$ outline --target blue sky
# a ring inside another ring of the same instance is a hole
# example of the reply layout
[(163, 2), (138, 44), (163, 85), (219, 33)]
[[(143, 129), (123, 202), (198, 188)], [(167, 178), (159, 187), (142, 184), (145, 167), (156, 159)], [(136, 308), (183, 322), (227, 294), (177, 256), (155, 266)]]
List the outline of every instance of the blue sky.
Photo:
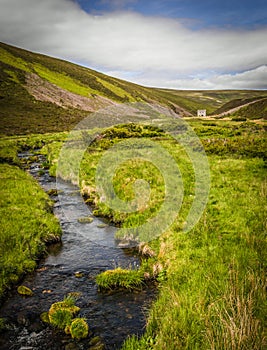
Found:
[(185, 19), (185, 23), (194, 28), (217, 27), (226, 27), (253, 28), (267, 24), (267, 0), (262, 0), (249, 1), (247, 0), (226, 0), (222, 1), (210, 0), (188, 0), (184, 1), (178, 0), (131, 0), (127, 1), (121, 0), (110, 1), (106, 0), (98, 1), (92, 0), (75, 0), (86, 12), (94, 14), (101, 14), (115, 10), (134, 11), (144, 15)]
[(161, 0), (139, 0), (0, 0), (0, 41), (27, 49), (74, 62), (116, 77), (144, 85), (180, 89), (267, 89), (267, 1), (259, 0), (250, 1), (228, 0), (221, 1), (203, 0)]

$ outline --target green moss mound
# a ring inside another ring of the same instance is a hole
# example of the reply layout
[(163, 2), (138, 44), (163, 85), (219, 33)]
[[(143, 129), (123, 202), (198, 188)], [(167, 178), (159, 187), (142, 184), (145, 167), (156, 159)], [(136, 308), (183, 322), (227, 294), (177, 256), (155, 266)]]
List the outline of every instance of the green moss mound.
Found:
[(71, 297), (67, 296), (63, 301), (54, 303), (51, 306), (48, 313), (49, 321), (52, 325), (57, 327), (61, 329), (63, 329), (71, 323), (73, 317), (80, 309), (79, 307), (75, 306), (75, 299)]
[(17, 292), (21, 295), (26, 296), (31, 296), (33, 295), (33, 291), (29, 288), (25, 286), (20, 286), (17, 288)]
[(73, 318), (76, 313), (81, 309), (75, 305), (75, 299), (72, 295), (68, 295), (63, 301), (57, 302), (52, 304), (47, 314), (46, 312), (41, 314), (41, 318), (43, 322), (49, 322), (53, 326), (65, 331), (66, 335), (71, 335), (72, 338), (79, 340), (87, 337), (89, 329), (88, 325), (85, 319), (77, 317), (78, 318)]
[(71, 323), (72, 318), (72, 314), (70, 310), (68, 309), (63, 308), (55, 311), (51, 314), (49, 314), (49, 320), (52, 325), (57, 327), (61, 329), (63, 329), (68, 325)]
[(73, 339), (82, 339), (87, 337), (89, 328), (87, 323), (85, 319), (83, 318), (75, 318), (71, 323), (70, 328), (69, 326), (69, 331)]

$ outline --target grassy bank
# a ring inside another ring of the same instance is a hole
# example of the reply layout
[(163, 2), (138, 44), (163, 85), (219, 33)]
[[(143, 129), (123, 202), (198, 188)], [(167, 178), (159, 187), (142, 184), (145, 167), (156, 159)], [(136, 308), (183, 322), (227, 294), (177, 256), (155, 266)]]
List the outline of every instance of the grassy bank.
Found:
[[(1, 228), (0, 237), (0, 264), (1, 268), (0, 279), (0, 298), (11, 285), (17, 282), (22, 275), (33, 270), (36, 266), (36, 262), (40, 256), (45, 250), (46, 244), (54, 241), (58, 241), (61, 233), (59, 223), (52, 213), (52, 202), (48, 196), (31, 176), (14, 164), (19, 163), (16, 154), (18, 147), (18, 141), (10, 140), (1, 141), (1, 151), (0, 151), (2, 163), (0, 165), (0, 224)], [(8, 161), (13, 164), (7, 164)]]
[(149, 315), (146, 335), (139, 341), (135, 337), (126, 342), (123, 349), (226, 349), (263, 349), (266, 343), (263, 327), (266, 321), (265, 277), (264, 272), (266, 268), (266, 241), (264, 208), (266, 211), (266, 183), (263, 161), (259, 159), (240, 160), (234, 159), (222, 159), (216, 157), (211, 158), (212, 186), (209, 203), (199, 224), (189, 234), (183, 234), (174, 227), (162, 237), (160, 245), (161, 255), (167, 264), (167, 280), (161, 284), (158, 300), (154, 304)]
[[(264, 328), (266, 321), (267, 308), (265, 292), (266, 281), (264, 272), (266, 268), (266, 164), (262, 153), (267, 147), (259, 147), (259, 142), (264, 140), (264, 129), (240, 124), (235, 128), (230, 124), (219, 124), (204, 126), (196, 122), (195, 127), (201, 137), (209, 155), (212, 179), (209, 201), (204, 214), (196, 227), (186, 235), (175, 225), (162, 237), (159, 246), (160, 251), (159, 256), (167, 265), (167, 279), (161, 284), (158, 300), (154, 303), (149, 315), (146, 334), (140, 339), (133, 337), (124, 343), (123, 350), (164, 349), (263, 349), (266, 345), (266, 335)], [(223, 137), (226, 146), (219, 156)], [(234, 145), (235, 153), (227, 144)], [(254, 137), (255, 143), (249, 141)], [(254, 155), (257, 149), (258, 157)], [(242, 145), (246, 144), (245, 151)]]
[[(160, 281), (158, 298), (150, 310), (145, 335), (140, 339), (133, 337), (125, 342), (122, 350), (220, 349), (263, 349), (267, 343), (263, 327), (266, 322), (267, 306), (264, 292), (266, 284), (264, 273), (266, 266), (266, 131), (264, 124), (216, 121), (212, 122), (195, 120), (190, 123), (201, 140), (209, 157), (211, 178), (211, 187), (208, 204), (198, 224), (189, 233), (184, 233), (181, 228), (190, 207), (194, 190), (194, 178), (188, 157), (178, 144), (160, 134), (147, 135), (170, 152), (179, 165), (184, 183), (184, 199), (179, 215), (173, 225), (158, 239), (150, 242), (157, 256), (152, 259), (152, 264), (160, 263), (164, 269), (164, 277)], [(123, 163), (113, 178), (113, 184), (117, 194), (122, 200), (128, 201), (134, 199), (133, 184), (136, 179), (149, 179), (151, 183), (151, 194), (148, 206), (132, 213), (117, 212), (107, 206), (96, 189), (95, 176), (98, 163), (105, 150), (127, 137), (144, 138), (144, 128), (134, 135), (122, 133), (120, 128), (107, 132), (108, 137), (101, 137), (85, 152), (80, 169), (80, 185), (87, 201), (94, 205), (96, 214), (106, 216), (123, 227), (133, 227), (141, 224), (157, 211), (164, 199), (164, 184), (160, 175), (153, 167), (145, 162), (128, 161)], [(49, 145), (50, 162), (54, 173), (60, 144)], [(62, 176), (71, 181), (73, 174), (68, 174), (65, 166)]]
[[(266, 128), (264, 124), (217, 121), (208, 121), (192, 120), (191, 124), (203, 144), (208, 155), (210, 165), (211, 185), (209, 200), (200, 221), (190, 232), (186, 233), (181, 229), (189, 211), (194, 193), (194, 173), (190, 160), (181, 146), (158, 131), (144, 127), (123, 126), (97, 132), (99, 136), (84, 153), (79, 172), (79, 184), (86, 200), (94, 206), (95, 214), (105, 216), (122, 227), (137, 227), (157, 212), (164, 201), (164, 181), (159, 171), (146, 161), (128, 160), (122, 163), (113, 177), (113, 183), (117, 196), (123, 201), (132, 201), (135, 197), (133, 185), (138, 178), (150, 181), (151, 195), (147, 203), (136, 203), (138, 211), (125, 213), (111, 209), (97, 191), (95, 177), (98, 164), (107, 149), (126, 139), (148, 139), (158, 144), (171, 154), (179, 166), (183, 180), (184, 196), (180, 212), (175, 221), (163, 235), (149, 243), (154, 252), (153, 258), (143, 259), (143, 265), (137, 274), (139, 278), (144, 278), (139, 273), (149, 271), (152, 277), (155, 266), (161, 266), (162, 273), (158, 274), (159, 294), (148, 315), (146, 333), (140, 338), (132, 337), (125, 342), (122, 350), (233, 349), (263, 349), (266, 345), (266, 335), (263, 328), (266, 323), (267, 306), (265, 297), (266, 243)], [(51, 173), (55, 175), (58, 157), (65, 135), (61, 134), (44, 137), (37, 136), (31, 139), (33, 143), (43, 147), (42, 152), (48, 155)], [(130, 280), (120, 280), (121, 270), (98, 277), (99, 284), (105, 289), (123, 285)], [(68, 163), (61, 165), (61, 176), (67, 180), (76, 182), (76, 175), (68, 172)], [(6, 158), (16, 161), (12, 147), (8, 147)], [(80, 152), (73, 142), (67, 152)], [(83, 132), (80, 137), (81, 141), (89, 135)], [(148, 146), (141, 142), (140, 151)], [(9, 173), (10, 166), (6, 165), (5, 174)], [(123, 272), (123, 277), (127, 276), (128, 272)], [(8, 177), (5, 182), (11, 181)]]

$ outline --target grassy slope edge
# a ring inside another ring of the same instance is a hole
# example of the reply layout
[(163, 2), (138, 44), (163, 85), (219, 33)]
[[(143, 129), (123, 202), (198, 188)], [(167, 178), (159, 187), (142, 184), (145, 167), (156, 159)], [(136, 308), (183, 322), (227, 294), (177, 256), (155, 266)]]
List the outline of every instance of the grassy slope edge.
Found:
[[(23, 274), (33, 271), (36, 266), (36, 262), (45, 251), (46, 244), (60, 240), (61, 230), (58, 221), (51, 212), (52, 208), (52, 202), (48, 196), (31, 176), (14, 164), (18, 162), (16, 158), (17, 147), (14, 143), (13, 139), (5, 146), (5, 142), (1, 141), (0, 188), (0, 224), (1, 228), (0, 237), (0, 264), (1, 268), (0, 279), (0, 297), (4, 296), (4, 292), (20, 279)], [(8, 165), (6, 161), (13, 163)]]

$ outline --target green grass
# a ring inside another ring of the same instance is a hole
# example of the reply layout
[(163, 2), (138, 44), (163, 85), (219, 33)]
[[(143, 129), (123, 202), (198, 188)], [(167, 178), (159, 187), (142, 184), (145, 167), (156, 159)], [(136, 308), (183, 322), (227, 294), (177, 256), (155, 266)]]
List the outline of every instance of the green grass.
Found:
[(35, 71), (41, 77), (50, 82), (66, 90), (79, 95), (83, 96), (88, 97), (92, 94), (96, 94), (98, 91), (92, 89), (88, 86), (82, 85), (79, 81), (75, 81), (74, 79), (70, 77), (65, 74), (52, 71), (47, 68), (42, 66), (42, 65), (37, 64), (33, 66)]
[(232, 108), (253, 100), (267, 96), (265, 91), (241, 90), (242, 91), (234, 90), (207, 90), (199, 91), (181, 90), (159, 89), (155, 89), (156, 96), (166, 99), (169, 103), (173, 103), (183, 108), (192, 114), (192, 116), (196, 116), (198, 109), (207, 109), (207, 115), (216, 114), (227, 111)]
[(85, 318), (78, 317), (74, 318), (75, 315), (80, 311), (79, 307), (75, 305), (76, 298), (71, 295), (67, 295), (63, 301), (53, 303), (50, 308), (48, 312), (43, 312), (40, 316), (41, 320), (45, 323), (47, 323), (61, 330), (64, 330), (67, 335), (71, 335), (72, 338), (79, 340), (88, 336), (88, 332), (89, 328)]
[(122, 350), (139, 349), (171, 350), (184, 349), (262, 349), (267, 345), (264, 330), (267, 308), (265, 292), (266, 246), (266, 170), (264, 160), (253, 156), (254, 152), (252, 145), (252, 154), (232, 156), (229, 151), (223, 157), (210, 154), (210, 160), (212, 180), (210, 198), (205, 212), (200, 222), (193, 230), (186, 234), (180, 231), (179, 225), (175, 225), (161, 237), (159, 257), (168, 262), (167, 279), (162, 283), (159, 296), (149, 313), (146, 334), (139, 340), (134, 337), (125, 342)]
[(15, 68), (17, 68), (24, 71), (29, 72), (31, 71), (29, 67), (28, 66), (27, 62), (26, 62), (22, 59), (13, 55), (2, 47), (0, 47), (0, 54), (1, 60), (2, 62), (11, 66)]
[(44, 253), (46, 244), (59, 239), (61, 232), (58, 221), (51, 212), (52, 203), (48, 197), (34, 180), (27, 173), (15, 166), (4, 164), (0, 164), (0, 190), (1, 194), (0, 201), (0, 224), (1, 228), (0, 237), (0, 263), (1, 267), (0, 286), (0, 296), (2, 296), (6, 289), (18, 281), (23, 274), (31, 271), (36, 267), (36, 263), (40, 255)]
[[(151, 195), (147, 207), (137, 206), (138, 210), (126, 214), (110, 208), (97, 190), (95, 179), (97, 166), (105, 151), (122, 140), (143, 137), (150, 138), (171, 153), (179, 165), (184, 184), (184, 199), (178, 216), (172, 226), (158, 239), (150, 242), (156, 255), (149, 260), (144, 259), (140, 271), (106, 272), (98, 278), (104, 289), (123, 285), (130, 289), (130, 281), (138, 285), (146, 272), (152, 277), (158, 265), (164, 269), (157, 275), (160, 282), (158, 298), (152, 306), (148, 315), (146, 332), (142, 338), (132, 337), (123, 345), (123, 350), (232, 349), (262, 349), (267, 346), (263, 328), (266, 321), (266, 300), (264, 291), (266, 260), (266, 124), (263, 120), (258, 123), (219, 120), (205, 121), (192, 118), (191, 125), (201, 140), (209, 157), (211, 176), (211, 188), (208, 204), (198, 224), (188, 234), (182, 231), (194, 194), (194, 174), (192, 166), (182, 147), (161, 133), (141, 127), (133, 129), (123, 126), (97, 131), (103, 137), (92, 144), (85, 153), (81, 163), (79, 184), (86, 200), (94, 206), (94, 213), (108, 218), (123, 227), (137, 227), (157, 213), (164, 198), (164, 185), (160, 174), (150, 163), (131, 160), (122, 163), (115, 173), (113, 180), (116, 193), (121, 200), (134, 200), (134, 181), (141, 178), (151, 181)], [(119, 102), (130, 100), (154, 100), (173, 109), (182, 107), (194, 116), (197, 108), (206, 108), (210, 114), (223, 105), (225, 110), (242, 102), (262, 96), (263, 91), (179, 91), (145, 88), (103, 75), (69, 63), (7, 46), (1, 45), (11, 56), (4, 53), (3, 70), (0, 71), (2, 84), (0, 94), (1, 133), (22, 134), (68, 129), (83, 117), (82, 113), (78, 116), (76, 111), (58, 109), (53, 105), (34, 100), (23, 87), (26, 69), (37, 64), (42, 66), (42, 72), (47, 74), (67, 85), (88, 86), (102, 95)], [(47, 155), (51, 174), (55, 175), (58, 157), (66, 134), (47, 134), (16, 138), (6, 138), (0, 141), (0, 155), (1, 163), (1, 218), (4, 228), (1, 232), (4, 268), (2, 290), (17, 280), (19, 275), (34, 268), (36, 258), (43, 249), (45, 237), (58, 228), (51, 214), (47, 214), (47, 198), (32, 179), (14, 165), (19, 163), (15, 152), (28, 147), (43, 147), (42, 152)], [(236, 116), (249, 119), (264, 118), (266, 106), (263, 100), (239, 111)], [(77, 183), (77, 174), (69, 173), (67, 157), (60, 174), (63, 178)], [(81, 153), (78, 142), (65, 152)], [(84, 131), (79, 140), (89, 137)], [(12, 67), (13, 56), (17, 58)]]
[(232, 116), (235, 117), (251, 119), (260, 119), (262, 118), (266, 120), (267, 118), (267, 99), (265, 99), (260, 101), (259, 101), (240, 109), (239, 111), (233, 113)]
[[(228, 102), (215, 111), (214, 114), (218, 114), (226, 112), (231, 109), (237, 107), (244, 105), (244, 104), (252, 102), (258, 100), (262, 100), (260, 99), (265, 98), (267, 97), (263, 95), (253, 96), (252, 98), (250, 94), (249, 96), (245, 96), (242, 98), (234, 99)], [(249, 119), (253, 119), (253, 115), (252, 117), (249, 113), (248, 116), (251, 118)], [(254, 102), (251, 107), (253, 110), (254, 108)]]
[(104, 271), (96, 277), (96, 282), (100, 290), (110, 290), (119, 288), (128, 289), (140, 289), (144, 283), (144, 277), (142, 272), (138, 270), (129, 270), (120, 268), (116, 268), (118, 269)]
[[(160, 174), (149, 164), (132, 160), (123, 163), (116, 173), (113, 180), (117, 195), (123, 200), (132, 200), (134, 195), (132, 184), (139, 178), (148, 179), (151, 183), (151, 196), (147, 208), (129, 214), (117, 213), (101, 202), (95, 186), (95, 171), (104, 151), (122, 140), (141, 137), (150, 137), (169, 152), (179, 164), (184, 182), (184, 200), (179, 215), (173, 225), (157, 240), (150, 242), (155, 255), (151, 258), (142, 260), (142, 267), (138, 270), (117, 269), (104, 272), (97, 277), (97, 282), (101, 290), (119, 288), (140, 289), (145, 281), (145, 276), (157, 279), (160, 284), (158, 298), (151, 307), (147, 321), (146, 333), (140, 339), (133, 337), (127, 340), (123, 346), (123, 350), (137, 349), (141, 350), (212, 349), (263, 349), (265, 345), (263, 326), (266, 321), (266, 300), (264, 292), (264, 271), (266, 267), (266, 238), (265, 234), (266, 216), (266, 133), (264, 124), (217, 121), (201, 121), (197, 120), (190, 123), (202, 141), (209, 157), (211, 172), (211, 189), (208, 204), (199, 223), (189, 233), (184, 233), (181, 229), (191, 204), (194, 191), (194, 180), (193, 171), (190, 161), (181, 147), (160, 132), (141, 126), (119, 126), (103, 131), (107, 136), (94, 142), (84, 155), (80, 171), (80, 186), (86, 197), (94, 206), (99, 215), (105, 215), (115, 222), (132, 227), (145, 222), (150, 215), (156, 212), (163, 199), (164, 187)], [(43, 146), (42, 152), (48, 155), (51, 171), (55, 174), (58, 155), (66, 134), (33, 135), (30, 137), (8, 138), (3, 141), (0, 154), (4, 161), (16, 161), (16, 150), (27, 147)], [(12, 170), (28, 178), (21, 170), (2, 163), (6, 176)], [(70, 175), (66, 164), (62, 176), (71, 181), (75, 178)], [(10, 181), (10, 176), (3, 179), (6, 184)], [(23, 271), (31, 269), (35, 266), (24, 267)], [(15, 194), (20, 193), (22, 199), (21, 190), (16, 188)], [(68, 151), (79, 152), (75, 147)], [(89, 137), (84, 132), (80, 138)], [(21, 222), (20, 218), (16, 217), (16, 222)], [(156, 274), (157, 266), (162, 266)], [(18, 264), (21, 270), (21, 260)], [(11, 281), (14, 275), (11, 271)]]
[[(266, 135), (265, 126), (260, 124), (217, 121), (192, 121), (191, 124), (201, 139), (209, 156), (211, 176), (211, 189), (208, 204), (199, 223), (189, 233), (184, 233), (181, 229), (192, 202), (194, 178), (188, 158), (180, 147), (168, 138), (159, 135), (154, 140), (163, 146), (171, 153), (178, 163), (184, 180), (184, 200), (179, 215), (174, 223), (159, 239), (152, 242), (156, 257), (150, 260), (144, 260), (141, 269), (137, 271), (126, 270), (122, 273), (115, 270), (105, 272), (98, 277), (97, 283), (107, 289), (130, 284), (133, 274), (143, 278), (142, 272), (153, 273), (153, 267), (158, 261), (163, 267), (164, 275), (159, 275), (160, 286), (158, 299), (154, 303), (150, 311), (145, 334), (140, 340), (134, 337), (126, 341), (122, 348), (125, 350), (136, 349), (174, 350), (179, 349), (263, 349), (266, 344), (263, 327), (266, 320), (266, 307), (264, 271), (266, 267), (266, 144)], [(84, 156), (80, 172), (83, 189), (88, 188), (89, 201), (93, 203), (99, 215), (105, 215), (122, 225), (136, 226), (148, 219), (141, 210), (130, 214), (116, 213), (99, 201), (94, 182), (95, 170), (104, 150), (119, 141), (119, 137), (128, 137), (123, 126), (108, 130), (108, 139), (103, 138), (90, 147)], [(158, 174), (143, 163), (137, 164), (132, 160), (123, 164), (117, 171), (113, 179), (117, 195), (122, 199), (129, 200), (133, 199), (133, 182), (138, 178), (149, 178), (154, 184), (147, 214), (158, 208), (156, 203), (160, 203), (163, 185)]]
[[(139, 271), (126, 270), (122, 274), (116, 270), (105, 272), (99, 276), (97, 281), (104, 289), (115, 288), (131, 282), (132, 274), (143, 277), (142, 273), (147, 272), (153, 275), (153, 267), (158, 261), (163, 267), (163, 273), (159, 275), (160, 286), (158, 298), (153, 305), (150, 311), (145, 335), (140, 339), (133, 337), (125, 342), (122, 350), (139, 349), (171, 350), (182, 349), (263, 349), (266, 344), (263, 327), (266, 320), (266, 307), (264, 270), (266, 266), (266, 129), (264, 124), (217, 121), (192, 121), (191, 124), (201, 139), (209, 156), (211, 176), (211, 191), (206, 209), (199, 223), (189, 233), (184, 233), (181, 229), (191, 204), (194, 191), (192, 169), (188, 158), (180, 147), (168, 138), (158, 135), (154, 140), (163, 146), (172, 154), (178, 163), (183, 176), (185, 196), (180, 212), (175, 222), (159, 239), (152, 242), (156, 256), (150, 260), (143, 260), (143, 265)], [(107, 139), (103, 138), (91, 146), (85, 154), (80, 171), (82, 189), (88, 189), (89, 202), (93, 203), (99, 215), (106, 215), (112, 220), (122, 225), (137, 226), (145, 221), (149, 215), (144, 218), (144, 211), (139, 211), (125, 215), (112, 210), (99, 201), (94, 181), (96, 167), (105, 150), (119, 141), (119, 137), (137, 137), (138, 133), (132, 134), (124, 126), (109, 129)], [(120, 199), (129, 200), (133, 199), (133, 182), (138, 178), (149, 178), (154, 185), (147, 212), (151, 215), (151, 210), (157, 210), (157, 203), (161, 202), (163, 185), (157, 172), (145, 164), (131, 160), (123, 164), (117, 171), (113, 179), (115, 189)]]

